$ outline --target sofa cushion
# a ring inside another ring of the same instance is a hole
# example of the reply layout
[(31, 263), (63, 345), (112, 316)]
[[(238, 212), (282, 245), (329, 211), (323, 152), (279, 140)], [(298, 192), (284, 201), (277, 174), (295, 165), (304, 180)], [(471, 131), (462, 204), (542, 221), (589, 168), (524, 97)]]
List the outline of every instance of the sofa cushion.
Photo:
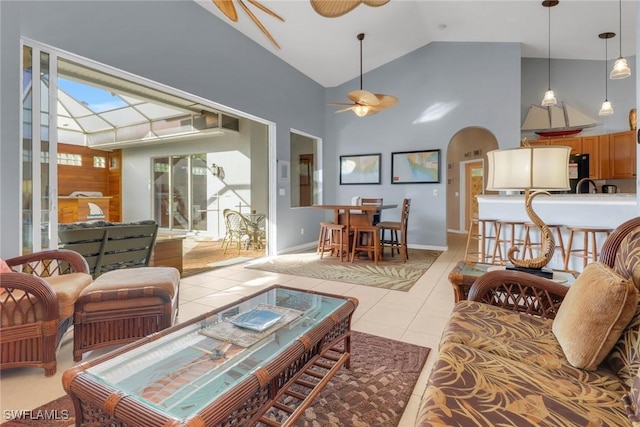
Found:
[(636, 373), (633, 378), (631, 382), (631, 386), (628, 393), (623, 396), (623, 401), (627, 415), (629, 419), (634, 427), (640, 427), (640, 371), (636, 371)]
[(58, 301), (59, 315), (60, 321), (73, 316), (74, 311), (74, 305), (80, 294), (85, 288), (91, 284), (93, 280), (91, 275), (84, 273), (72, 273), (54, 276), (46, 277), (41, 278), (48, 283), (56, 294)]
[(632, 281), (640, 291), (640, 226), (628, 233), (622, 241), (616, 254), (613, 268), (619, 275)]
[(512, 360), (535, 365), (540, 368), (558, 375), (577, 379), (591, 385), (622, 393), (626, 392), (627, 388), (610, 370), (602, 368), (592, 371), (588, 371), (574, 367), (569, 364), (561, 347), (551, 330), (552, 320), (532, 316), (507, 310), (503, 308), (474, 301), (461, 301), (455, 305), (443, 334), (440, 345), (441, 347), (449, 343), (463, 344)]
[[(609, 366), (618, 376), (622, 378), (628, 387), (631, 387), (635, 376), (640, 368), (640, 304), (631, 322), (625, 329), (613, 349), (607, 357), (607, 362)], [(615, 259), (614, 270), (623, 277), (627, 278), (633, 281), (637, 288), (640, 289), (640, 226), (630, 232), (621, 242)]]
[(632, 282), (621, 277), (605, 264), (599, 262), (595, 262), (588, 265), (572, 285), (563, 301), (553, 322), (552, 329), (570, 364), (575, 367), (594, 371), (613, 348), (635, 313), (638, 303), (638, 291)]
[(450, 343), (441, 348), (433, 368), (419, 408), (416, 425), (421, 427), (434, 426), (533, 426), (628, 426), (627, 416), (622, 401), (622, 393), (614, 392), (590, 385), (575, 379), (556, 375), (535, 365), (511, 360), (461, 344)]

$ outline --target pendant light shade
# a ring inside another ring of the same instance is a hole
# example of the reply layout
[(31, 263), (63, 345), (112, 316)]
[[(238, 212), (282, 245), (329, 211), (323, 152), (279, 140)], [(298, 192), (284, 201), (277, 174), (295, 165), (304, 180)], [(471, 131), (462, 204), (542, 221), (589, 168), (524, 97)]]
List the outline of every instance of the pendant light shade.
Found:
[(602, 105), (599, 111), (599, 115), (602, 116), (606, 116), (611, 115), (614, 113), (612, 105), (610, 101), (606, 100), (604, 101), (603, 101)]
[(615, 62), (614, 66), (610, 74), (610, 79), (620, 79), (628, 77), (631, 75), (631, 71), (629, 67), (625, 58), (619, 57)]
[(628, 77), (631, 75), (631, 71), (626, 60), (622, 55), (622, 24), (621, 15), (622, 17), (621, 8), (622, 2), (623, 1), (619, 0), (619, 35), (620, 33), (619, 41), (620, 47), (619, 58), (615, 62), (614, 66), (609, 76), (610, 79), (620, 79)]
[(548, 84), (549, 84), (542, 101), (542, 106), (551, 106), (557, 104), (557, 100), (554, 92), (551, 88), (550, 80), (551, 52), (551, 7), (555, 6), (560, 2), (557, 0), (544, 0), (542, 3), (543, 7), (547, 7), (549, 11), (548, 12)]
[(608, 44), (608, 39), (615, 37), (615, 33), (611, 32), (607, 32), (599, 34), (599, 38), (604, 39), (605, 43), (605, 99), (599, 111), (599, 116), (606, 116), (614, 114), (613, 108), (611, 103), (608, 99), (608, 81), (607, 76)]
[(544, 97), (542, 101), (542, 106), (548, 106), (555, 105), (557, 104), (557, 100), (556, 98), (553, 90), (549, 88), (545, 93)]

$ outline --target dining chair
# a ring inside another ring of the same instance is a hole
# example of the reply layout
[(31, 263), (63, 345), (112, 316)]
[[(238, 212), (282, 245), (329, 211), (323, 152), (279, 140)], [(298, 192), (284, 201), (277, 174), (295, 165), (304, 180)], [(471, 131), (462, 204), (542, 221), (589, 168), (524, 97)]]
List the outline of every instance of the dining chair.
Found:
[[(382, 206), (383, 204), (383, 198), (363, 198), (361, 199), (362, 205)], [(374, 225), (378, 224), (381, 220), (381, 210), (379, 209), (374, 212), (373, 218), (372, 225)]]
[[(390, 247), (392, 258), (395, 252), (402, 255), (403, 262), (406, 262), (408, 258), (407, 243), (407, 233), (410, 205), (411, 199), (405, 198), (403, 201), (400, 221), (384, 221), (377, 224), (381, 231), (381, 241), (380, 241), (382, 253), (384, 253), (384, 247)], [(385, 237), (387, 229), (390, 233), (390, 236), (387, 240)], [(400, 232), (400, 238), (398, 235)]]
[(223, 213), (226, 229), (226, 233), (222, 243), (223, 251), (225, 254), (229, 246), (235, 242), (239, 254), (242, 246), (247, 250), (251, 244), (256, 249), (260, 248), (262, 239), (264, 236), (264, 232), (254, 224), (246, 217), (237, 211), (229, 209), (224, 209)]

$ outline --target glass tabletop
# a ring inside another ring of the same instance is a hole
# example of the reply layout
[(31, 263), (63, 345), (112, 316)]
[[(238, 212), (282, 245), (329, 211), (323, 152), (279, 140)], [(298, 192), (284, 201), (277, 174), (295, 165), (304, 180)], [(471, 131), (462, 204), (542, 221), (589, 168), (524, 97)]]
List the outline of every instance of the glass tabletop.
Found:
[(201, 409), (245, 378), (253, 371), (286, 350), (293, 342), (347, 302), (348, 300), (289, 289), (275, 288), (256, 295), (250, 299), (224, 310), (213, 311), (203, 320), (176, 330), (172, 333), (91, 367), (86, 372), (98, 381), (111, 386), (160, 411), (178, 418), (187, 417)]
[[(465, 276), (475, 277), (479, 277), (490, 271), (497, 270), (503, 270), (507, 267), (500, 265), (477, 263), (464, 263), (459, 272)], [(551, 280), (557, 283), (569, 286), (574, 283), (577, 276), (577, 272), (571, 271), (553, 270), (553, 276)]]

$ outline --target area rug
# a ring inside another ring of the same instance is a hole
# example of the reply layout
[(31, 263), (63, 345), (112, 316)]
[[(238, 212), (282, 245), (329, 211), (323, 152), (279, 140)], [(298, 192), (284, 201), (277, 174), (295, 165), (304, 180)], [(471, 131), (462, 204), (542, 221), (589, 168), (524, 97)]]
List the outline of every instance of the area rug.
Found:
[[(382, 427), (397, 426), (400, 420), (431, 349), (354, 331), (352, 339), (352, 350), (351, 369), (342, 368), (319, 395), (295, 425), (299, 427), (352, 427), (373, 426)], [(28, 426), (35, 427), (66, 427), (73, 426), (75, 422), (73, 404), (67, 395), (31, 411), (31, 419), (15, 420), (9, 421), (2, 425), (8, 427)], [(48, 414), (50, 418), (45, 421), (36, 418), (38, 414)], [(52, 414), (61, 419), (53, 419)]]
[(399, 255), (392, 256), (387, 252), (383, 260), (376, 266), (373, 261), (364, 257), (356, 259), (354, 263), (346, 262), (340, 262), (339, 258), (325, 254), (322, 259), (315, 252), (299, 253), (282, 255), (249, 263), (245, 268), (261, 270), (279, 273), (364, 285), (380, 288), (401, 291), (408, 291), (429, 268), (442, 252), (441, 251), (409, 249), (409, 258), (405, 264)]

